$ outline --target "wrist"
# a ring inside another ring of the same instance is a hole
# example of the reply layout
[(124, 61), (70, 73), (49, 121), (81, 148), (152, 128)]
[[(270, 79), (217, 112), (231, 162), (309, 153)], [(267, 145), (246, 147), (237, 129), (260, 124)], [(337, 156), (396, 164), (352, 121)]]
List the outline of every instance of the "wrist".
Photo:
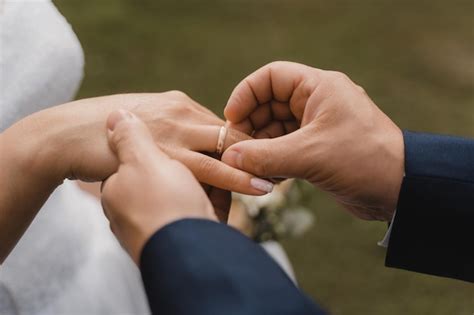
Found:
[[(129, 222), (129, 224), (122, 224), (112, 225), (113, 232), (117, 237), (122, 245), (127, 251), (131, 257), (134, 262), (139, 266), (141, 254), (143, 249), (150, 238), (156, 233), (166, 226), (180, 220), (170, 220), (168, 221), (156, 220), (156, 218), (153, 220), (146, 220), (149, 221), (145, 223), (141, 223), (135, 222), (136, 223)], [(113, 226), (122, 227), (117, 230)]]
[(152, 236), (168, 226), (180, 221), (188, 219), (196, 219), (207, 220), (217, 222), (217, 218), (210, 216), (202, 216), (198, 215), (194, 216), (186, 216), (170, 215), (166, 216), (162, 215), (158, 215), (146, 220), (139, 220), (142, 222), (135, 221), (130, 218), (128, 224), (117, 224), (112, 226), (122, 227), (120, 231), (113, 229), (114, 234), (120, 239), (122, 244), (127, 250), (129, 254), (136, 264), (139, 265), (139, 260), (143, 249), (148, 241)]
[(391, 220), (397, 207), (401, 187), (404, 175), (404, 170), (405, 166), (403, 132), (397, 127), (396, 127), (391, 138), (386, 145), (390, 163), (387, 167), (387, 172), (384, 176), (387, 178), (386, 201), (385, 209), (387, 213), (387, 220)]
[(46, 170), (39, 158), (38, 150), (41, 146), (39, 141), (34, 141), (28, 133), (23, 133), (24, 129), (20, 127), (20, 123), (0, 134), (0, 167), (2, 170), (0, 178), (0, 186), (2, 186), (0, 194), (2, 213), (0, 217), (0, 263), (5, 259), (34, 218), (37, 212), (61, 181), (56, 178)]
[(43, 121), (47, 122), (47, 119), (38, 119), (42, 112), (31, 116), (20, 121), (2, 134), (2, 145), (9, 158), (8, 165), (15, 169), (18, 174), (23, 174), (24, 178), (39, 183), (43, 187), (47, 189), (58, 186), (63, 180), (61, 168), (62, 167), (61, 150), (54, 129), (49, 126), (54, 126), (54, 124), (44, 124)]

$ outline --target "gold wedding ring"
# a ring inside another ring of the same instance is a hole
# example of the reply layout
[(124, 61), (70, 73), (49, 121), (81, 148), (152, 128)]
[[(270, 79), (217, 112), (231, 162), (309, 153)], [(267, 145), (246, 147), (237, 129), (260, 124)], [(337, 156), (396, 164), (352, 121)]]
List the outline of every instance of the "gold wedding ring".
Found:
[(216, 153), (220, 154), (224, 153), (223, 152), (225, 141), (227, 134), (227, 128), (224, 126), (222, 126), (219, 131), (218, 140), (217, 142)]

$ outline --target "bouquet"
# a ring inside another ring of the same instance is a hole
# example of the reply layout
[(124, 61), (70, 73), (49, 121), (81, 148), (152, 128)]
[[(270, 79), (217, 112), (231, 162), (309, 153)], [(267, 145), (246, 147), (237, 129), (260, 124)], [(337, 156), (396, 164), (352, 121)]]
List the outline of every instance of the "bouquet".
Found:
[(295, 180), (287, 180), (275, 186), (273, 192), (263, 196), (251, 196), (234, 193), (232, 203), (229, 219), (229, 224), (235, 227), (254, 240), (260, 243), (272, 240), (278, 241), (284, 238), (301, 236), (315, 223), (314, 215), (306, 208), (300, 206), (302, 193), (302, 183)]

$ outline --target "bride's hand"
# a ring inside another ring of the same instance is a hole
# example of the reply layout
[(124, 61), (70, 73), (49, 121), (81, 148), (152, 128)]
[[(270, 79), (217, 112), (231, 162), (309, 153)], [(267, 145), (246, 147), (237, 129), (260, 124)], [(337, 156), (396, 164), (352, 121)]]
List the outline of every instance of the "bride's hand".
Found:
[[(53, 178), (60, 183), (65, 177), (90, 181), (101, 181), (117, 170), (118, 162), (108, 146), (104, 130), (104, 123), (109, 113), (117, 109), (125, 109), (131, 111), (143, 120), (151, 130), (155, 142), (166, 154), (186, 165), (200, 182), (223, 189), (260, 196), (271, 190), (271, 184), (245, 172), (235, 169), (203, 153), (211, 154), (215, 152), (220, 128), (225, 123), (210, 111), (197, 103), (181, 92), (171, 91), (172, 92), (149, 94), (124, 94), (80, 100), (43, 111), (21, 121), (7, 132), (15, 133), (25, 140), (12, 146), (14, 150), (25, 150), (27, 146), (34, 149), (26, 158), (24, 162), (29, 171), (35, 172), (42, 178)], [(230, 130), (227, 135), (224, 148), (249, 137), (242, 133)], [(19, 137), (9, 137), (14, 139)]]
[[(188, 167), (199, 181), (218, 188), (256, 195), (261, 195), (271, 190), (272, 185), (245, 172), (233, 168), (200, 152), (214, 153), (216, 149), (219, 131), (224, 122), (181, 92), (169, 92), (152, 94), (128, 94), (86, 99), (54, 107), (34, 114), (20, 121), (0, 134), (0, 226), (0, 264), (8, 254), (53, 190), (66, 178), (73, 178), (90, 181), (102, 181), (115, 172), (119, 164), (106, 139), (105, 122), (111, 112), (118, 109), (125, 109), (133, 112), (143, 120), (151, 130), (153, 138), (163, 151), (173, 158), (180, 161)], [(229, 198), (229, 192), (213, 188), (208, 191), (219, 218), (225, 219)], [(238, 132), (229, 131), (224, 149), (232, 144), (248, 137)]]

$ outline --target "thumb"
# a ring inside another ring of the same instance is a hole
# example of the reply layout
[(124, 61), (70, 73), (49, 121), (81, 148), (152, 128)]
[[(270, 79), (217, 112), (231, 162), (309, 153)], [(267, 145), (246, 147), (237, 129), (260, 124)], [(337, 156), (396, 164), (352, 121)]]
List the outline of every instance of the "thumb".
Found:
[(260, 177), (301, 177), (300, 171), (301, 167), (299, 144), (301, 140), (302, 133), (298, 130), (294, 132), (280, 137), (269, 139), (260, 139), (248, 140), (237, 143), (229, 147), (224, 153), (221, 160), (228, 165), (242, 170)]
[(155, 162), (157, 158), (164, 157), (168, 157), (156, 145), (148, 128), (143, 121), (130, 112), (123, 110), (118, 110), (111, 113), (107, 119), (108, 139), (110, 147), (116, 154), (121, 164), (134, 163), (152, 158)]

